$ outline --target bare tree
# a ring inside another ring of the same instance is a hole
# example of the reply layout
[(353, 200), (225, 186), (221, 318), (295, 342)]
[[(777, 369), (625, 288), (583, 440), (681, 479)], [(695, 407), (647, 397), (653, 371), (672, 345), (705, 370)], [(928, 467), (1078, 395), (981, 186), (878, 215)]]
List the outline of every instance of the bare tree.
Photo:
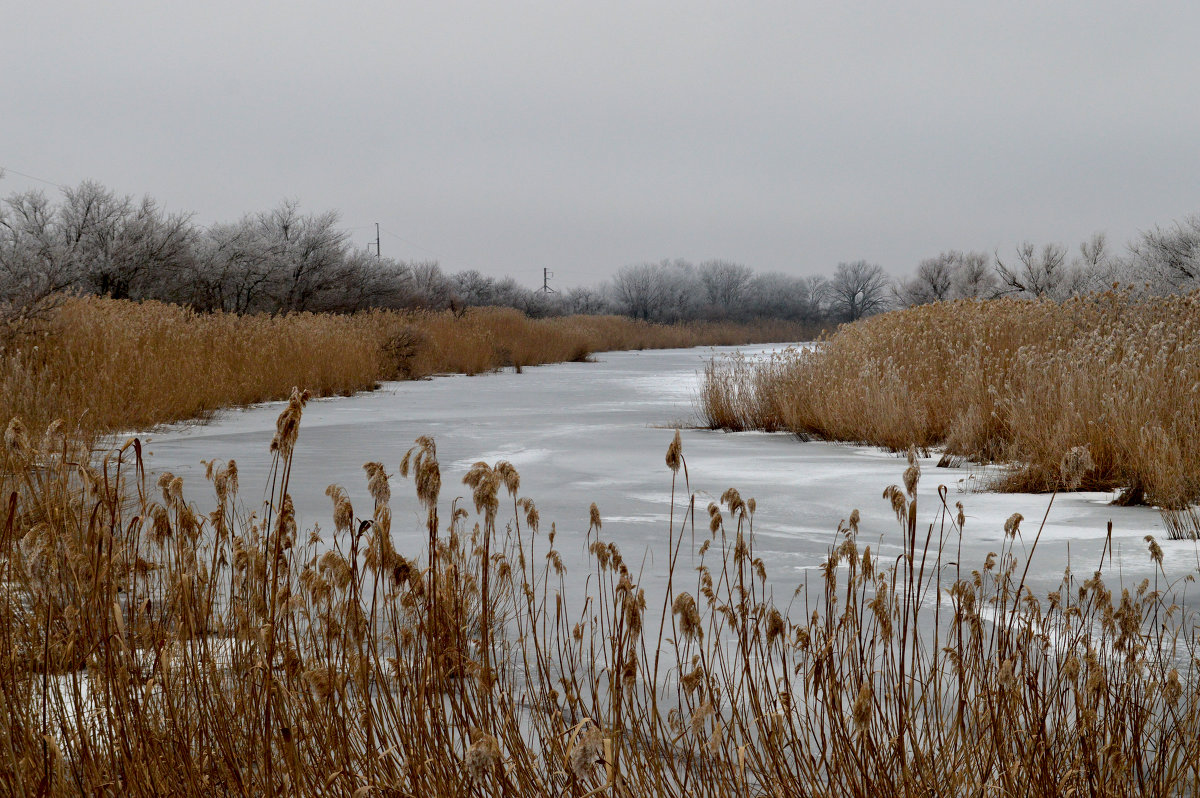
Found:
[(271, 294), (278, 262), (269, 237), (254, 217), (247, 216), (237, 223), (214, 224), (200, 234), (190, 275), (177, 287), (181, 300), (201, 310), (221, 310), (238, 313), (273, 309)]
[(996, 290), (996, 278), (992, 271), (990, 258), (986, 253), (951, 250), (940, 253), (936, 257), (923, 260), (919, 265), (915, 276), (900, 283), (896, 291), (896, 299), (899, 304), (909, 306), (956, 299), (992, 297)]
[(413, 306), (442, 310), (450, 307), (454, 298), (454, 288), (451, 282), (442, 271), (437, 261), (422, 261), (408, 264), (413, 280), (413, 295), (410, 302)]
[(334, 290), (346, 276), (341, 269), (349, 250), (349, 234), (337, 227), (339, 219), (337, 212), (330, 211), (317, 215), (302, 215), (295, 201), (287, 200), (272, 210), (257, 216), (257, 223), (262, 239), (267, 245), (272, 262), (271, 291), (277, 306), (287, 310), (302, 311), (311, 309), (318, 304), (322, 294)]
[(831, 309), (835, 315), (844, 320), (855, 321), (866, 316), (885, 310), (888, 305), (889, 281), (883, 269), (879, 265), (861, 260), (849, 263), (839, 263), (829, 286), (831, 302)]
[(743, 295), (753, 275), (753, 270), (741, 264), (718, 260), (711, 260), (700, 264), (697, 271), (700, 283), (704, 290), (705, 300), (715, 316), (725, 318), (738, 315), (742, 308)]
[(823, 316), (828, 309), (831, 298), (831, 285), (829, 279), (821, 275), (817, 275), (807, 278), (807, 298), (809, 306), (817, 317)]
[(1059, 300), (1087, 291), (1087, 276), (1079, 267), (1066, 265), (1067, 250), (1062, 244), (1045, 244), (1040, 251), (1031, 242), (1024, 242), (1016, 248), (1017, 261), (1011, 265), (1004, 263), (997, 253), (995, 265), (997, 275), (1001, 284), (998, 294), (1049, 298)]
[(454, 274), (450, 279), (453, 284), (455, 294), (458, 300), (467, 306), (484, 306), (496, 304), (496, 288), (494, 280), (476, 270), (467, 270)]
[(696, 318), (700, 315), (703, 291), (693, 265), (686, 260), (677, 259), (673, 261), (663, 260), (658, 266), (656, 277), (659, 284), (658, 294), (661, 299), (660, 309), (655, 320), (667, 323)]
[(896, 299), (899, 304), (906, 306), (918, 305), (951, 299), (954, 273), (958, 264), (960, 252), (943, 252), (937, 256), (921, 261), (913, 278), (901, 282), (896, 290)]
[(567, 292), (565, 299), (567, 312), (575, 314), (597, 315), (611, 313), (613, 310), (611, 304), (601, 291), (585, 287), (576, 287)]
[(613, 296), (617, 303), (626, 314), (638, 319), (650, 320), (657, 314), (662, 304), (661, 287), (656, 274), (657, 265), (650, 263), (624, 266), (616, 273), (611, 284)]
[[(742, 315), (747, 318), (771, 318), (814, 323), (822, 318), (823, 308), (819, 296), (823, 295), (823, 287), (826, 282), (823, 277), (804, 278), (772, 272), (754, 275), (743, 292)], [(814, 283), (818, 290), (814, 294)]]

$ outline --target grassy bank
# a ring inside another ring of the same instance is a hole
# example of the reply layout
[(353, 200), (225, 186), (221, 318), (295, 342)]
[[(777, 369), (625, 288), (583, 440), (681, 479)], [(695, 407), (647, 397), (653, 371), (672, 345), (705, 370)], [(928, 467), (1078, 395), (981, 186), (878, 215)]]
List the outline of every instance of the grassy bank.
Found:
[(796, 340), (804, 331), (797, 325), (777, 322), (656, 325), (613, 316), (581, 316), (535, 320), (511, 309), (473, 308), (459, 315), (448, 312), (369, 312), (350, 315), (316, 314), (265, 315), (199, 314), (174, 305), (83, 298), (67, 301), (41, 332), (16, 337), (0, 354), (0, 419), (20, 416), (31, 428), (42, 429), (54, 418), (66, 419), (83, 434), (137, 428), (197, 417), (224, 407), (287, 397), (293, 386), (304, 386), (317, 395), (347, 394), (375, 386), (380, 380), (417, 378), (440, 373), (476, 374), (506, 366), (523, 366), (583, 359), (597, 351)]
[(1067, 456), (1087, 459), (1077, 486), (1086, 489), (1126, 489), (1125, 498), (1177, 509), (1200, 498), (1200, 296), (1141, 299), (1109, 293), (1062, 302), (1010, 300), (937, 303), (886, 314), (846, 326), (810, 351), (792, 351), (767, 362), (725, 361), (710, 366), (701, 401), (709, 425), (729, 429), (783, 429), (831, 440), (864, 442), (901, 451), (909, 447), (943, 447), (950, 455), (1012, 465), (997, 485), (1001, 489), (1044, 491), (1060, 487), (1060, 467)]
[[(792, 585), (771, 582), (754, 544), (754, 502), (731, 489), (704, 511), (690, 492), (678, 437), (666, 454), (673, 512), (651, 547), (671, 576), (663, 595), (647, 595), (638, 585), (642, 552), (622, 552), (604, 537), (602, 513), (594, 505), (587, 530), (545, 527), (511, 465), (477, 463), (465, 479), (475, 514), (444, 501), (435, 442), (421, 438), (400, 464), (365, 466), (371, 502), (355, 509), (341, 488), (330, 487), (332, 525), (320, 535), (295, 528), (287, 477), (305, 403), (297, 394), (280, 417), (273, 448), (277, 469), (265, 515), (249, 519), (240, 508), (236, 464), (211, 464), (212, 502), (203, 510), (183, 502), (181, 481), (169, 475), (145, 485), (137, 444), (131, 441), (94, 469), (77, 463), (71, 444), (51, 435), (48, 447), (10, 424), (2, 457), (5, 502), (0, 558), (7, 587), (0, 609), (0, 786), (10, 795), (289, 795), (724, 796), (1194, 794), (1200, 785), (1200, 701), (1190, 631), (1196, 620), (1171, 607), (1176, 587), (1163, 581), (1113, 595), (1100, 572), (1035, 598), (1023, 584), (1021, 518), (1010, 518), (1001, 551), (974, 570), (941, 559), (962, 532), (963, 508), (917, 508), (915, 464), (888, 493), (904, 555), (882, 558), (861, 543), (856, 510), (836, 532), (818, 585), (789, 602)], [(391, 542), (392, 517), (425, 519), (426, 550), (397, 552)], [(565, 573), (559, 543), (589, 551), (585, 573)], [(583, 589), (590, 598), (571, 609), (559, 599)]]

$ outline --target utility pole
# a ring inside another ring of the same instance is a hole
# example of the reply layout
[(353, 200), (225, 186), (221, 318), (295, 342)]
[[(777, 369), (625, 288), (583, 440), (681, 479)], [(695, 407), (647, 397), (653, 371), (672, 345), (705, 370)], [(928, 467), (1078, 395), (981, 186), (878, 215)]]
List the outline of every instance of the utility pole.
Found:
[(380, 226), (378, 222), (375, 223), (377, 233), (376, 240), (376, 248), (377, 260), (381, 258), (380, 233)]
[(547, 268), (543, 268), (544, 273), (543, 278), (543, 285), (539, 292), (546, 294), (553, 293), (557, 293), (557, 291), (549, 286), (549, 279), (555, 275)]

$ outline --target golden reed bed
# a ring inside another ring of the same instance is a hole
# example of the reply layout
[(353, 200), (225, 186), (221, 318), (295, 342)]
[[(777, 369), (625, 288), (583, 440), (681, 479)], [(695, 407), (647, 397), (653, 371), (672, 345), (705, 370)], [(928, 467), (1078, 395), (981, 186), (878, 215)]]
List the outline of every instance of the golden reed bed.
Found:
[(613, 316), (579, 316), (533, 320), (512, 309), (476, 308), (461, 313), (377, 311), (347, 315), (303, 313), (280, 315), (202, 314), (164, 303), (78, 298), (64, 302), (47, 325), (0, 342), (0, 420), (20, 416), (31, 428), (42, 429), (53, 419), (64, 419), (78, 435), (147, 428), (157, 424), (200, 417), (221, 408), (287, 397), (293, 386), (303, 386), (319, 397), (369, 389), (382, 380), (417, 378), (440, 373), (478, 374), (506, 366), (524, 366), (583, 359), (598, 351), (797, 340), (806, 331), (799, 325), (784, 322), (652, 324)]
[(943, 447), (949, 455), (1012, 466), (996, 486), (1002, 489), (1044, 491), (1057, 488), (1060, 466), (1067, 455), (1089, 458), (1078, 487), (1086, 489), (1123, 489), (1123, 499), (1179, 509), (1200, 498), (1200, 295), (1138, 299), (1124, 293), (1109, 292), (1062, 302), (1021, 300), (963, 301), (931, 304), (877, 316), (842, 328), (810, 350), (794, 350), (767, 361), (728, 360), (710, 366), (702, 397), (703, 412), (712, 428), (789, 430), (830, 440), (859, 441), (893, 449)]

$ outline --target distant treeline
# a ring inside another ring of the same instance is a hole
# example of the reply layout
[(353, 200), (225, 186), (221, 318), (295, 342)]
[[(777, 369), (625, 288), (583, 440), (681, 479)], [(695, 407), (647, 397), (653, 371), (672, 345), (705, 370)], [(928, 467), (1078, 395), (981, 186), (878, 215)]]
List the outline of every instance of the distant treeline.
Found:
[(40, 190), (12, 194), (0, 206), (0, 314), (10, 320), (36, 315), (53, 296), (68, 292), (137, 300), (158, 300), (182, 304), (197, 310), (242, 313), (303, 311), (348, 312), (370, 308), (443, 310), (480, 306), (508, 306), (537, 317), (577, 314), (620, 314), (655, 322), (770, 319), (806, 322), (823, 320), (831, 311), (825, 279), (759, 273), (739, 264), (715, 261), (694, 265), (681, 260), (629, 266), (601, 285), (546, 293), (523, 286), (511, 277), (497, 279), (473, 270), (447, 274), (436, 261), (406, 262), (381, 257), (353, 245), (336, 212), (307, 214), (289, 200), (268, 211), (246, 215), (238, 221), (200, 226), (189, 215), (165, 213), (154, 199), (122, 196), (94, 182), (85, 182), (53, 199)]
[(1160, 294), (1193, 288), (1200, 274), (1200, 216), (1145, 233), (1122, 256), (1113, 252), (1101, 234), (1084, 243), (1073, 259), (1062, 245), (1020, 245), (1012, 260), (979, 252), (946, 252), (920, 263), (913, 277), (895, 282), (880, 266), (862, 260), (838, 264), (831, 277), (759, 273), (741, 264), (716, 259), (695, 265), (683, 259), (628, 265), (599, 285), (546, 293), (523, 286), (511, 277), (497, 279), (473, 270), (447, 274), (435, 261), (407, 262), (381, 257), (353, 245), (336, 212), (307, 214), (292, 200), (233, 222), (200, 226), (187, 214), (165, 213), (154, 199), (120, 195), (94, 182), (84, 182), (53, 200), (40, 191), (17, 192), (0, 203), (0, 322), (11, 325), (46, 312), (63, 293), (91, 294), (121, 299), (171, 301), (197, 310), (242, 313), (306, 311), (349, 312), (371, 308), (444, 310), (480, 306), (508, 306), (537, 318), (573, 314), (620, 314), (653, 322), (774, 319), (816, 324), (850, 321), (888, 309), (944, 299), (1012, 295), (1067, 297), (1123, 282)]
[(1193, 215), (1168, 226), (1143, 232), (1121, 252), (1114, 250), (1103, 233), (1096, 233), (1073, 254), (1060, 242), (1039, 246), (1029, 242), (1020, 243), (1011, 256), (981, 252), (948, 251), (921, 261), (912, 277), (898, 281), (893, 290), (892, 303), (904, 307), (964, 298), (1043, 297), (1059, 301), (1120, 286), (1140, 295), (1160, 296), (1187, 293), (1200, 287), (1200, 215)]

